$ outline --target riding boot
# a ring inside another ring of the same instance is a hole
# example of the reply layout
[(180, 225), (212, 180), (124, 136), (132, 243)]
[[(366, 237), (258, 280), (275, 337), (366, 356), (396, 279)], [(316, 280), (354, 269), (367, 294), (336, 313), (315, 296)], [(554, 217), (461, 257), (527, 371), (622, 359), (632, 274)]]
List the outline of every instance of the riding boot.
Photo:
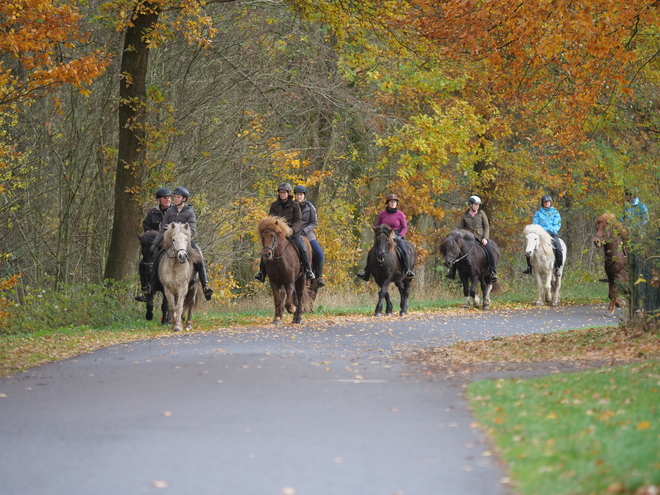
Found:
[(531, 263), (529, 257), (526, 257), (527, 267), (522, 273), (528, 275), (532, 273), (532, 268)]
[(317, 283), (317, 287), (321, 288), (325, 286), (325, 283), (322, 277), (324, 265), (324, 260), (320, 260), (319, 258), (315, 257), (314, 256), (314, 260), (313, 264), (315, 265), (313, 269), (316, 274)]
[(205, 267), (203, 260), (201, 260), (193, 265), (198, 273), (200, 282), (203, 288), (203, 292), (206, 300), (210, 300), (212, 297), (213, 291), (208, 285)]
[(496, 271), (496, 263), (493, 251), (490, 242), (486, 242), (488, 243), (484, 246), (487, 256), (487, 260), (490, 273), (491, 282), (497, 282), (498, 278)]
[(304, 242), (300, 236), (292, 236), (289, 240), (297, 249), (306, 279), (312, 280), (316, 278), (311, 268), (306, 248)]
[(448, 270), (446, 275), (446, 278), (451, 279), (455, 279), (456, 271), (455, 265), (452, 265)]
[(260, 282), (265, 282), (266, 276), (267, 275), (264, 262), (262, 258), (260, 261), (260, 267), (259, 271), (255, 274), (254, 279)]
[(398, 251), (403, 267), (405, 271), (405, 275), (406, 279), (411, 279), (415, 277), (415, 273), (411, 270), (408, 252), (404, 242), (401, 238), (397, 242)]

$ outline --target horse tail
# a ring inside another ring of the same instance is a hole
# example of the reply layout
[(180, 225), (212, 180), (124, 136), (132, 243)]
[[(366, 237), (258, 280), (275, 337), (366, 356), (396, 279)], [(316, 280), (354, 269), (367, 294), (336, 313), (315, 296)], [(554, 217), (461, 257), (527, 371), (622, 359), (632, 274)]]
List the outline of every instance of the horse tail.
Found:
[(309, 313), (313, 311), (313, 306), (314, 300), (310, 283), (306, 283), (302, 293), (301, 300), (302, 308), (304, 313)]

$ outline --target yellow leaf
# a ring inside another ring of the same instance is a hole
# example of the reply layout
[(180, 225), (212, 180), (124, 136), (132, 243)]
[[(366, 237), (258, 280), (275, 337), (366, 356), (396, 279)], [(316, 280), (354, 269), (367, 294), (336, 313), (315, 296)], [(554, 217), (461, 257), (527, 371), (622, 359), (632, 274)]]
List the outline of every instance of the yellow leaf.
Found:
[(554, 412), (550, 412), (546, 417), (546, 419), (555, 419), (557, 418), (557, 414)]
[(645, 430), (649, 428), (650, 426), (650, 421), (645, 421), (638, 423), (638, 424), (636, 428), (638, 430)]

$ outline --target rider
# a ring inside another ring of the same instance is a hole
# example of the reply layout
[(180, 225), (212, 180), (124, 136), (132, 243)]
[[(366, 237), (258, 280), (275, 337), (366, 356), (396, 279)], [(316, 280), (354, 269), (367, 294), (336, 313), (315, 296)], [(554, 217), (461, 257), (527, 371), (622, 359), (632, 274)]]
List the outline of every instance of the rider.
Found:
[[(145, 233), (150, 230), (154, 231), (158, 231), (163, 220), (166, 211), (171, 205), (171, 193), (169, 189), (165, 187), (161, 187), (156, 191), (155, 195), (158, 205), (149, 211), (143, 221), (143, 228)], [(149, 271), (142, 259), (139, 264), (139, 269), (141, 284), (144, 285), (148, 283)], [(141, 302), (146, 302), (146, 298), (144, 294), (140, 294), (134, 298)]]
[[(269, 216), (277, 216), (285, 218), (293, 233), (289, 240), (296, 248), (298, 252), (306, 277), (309, 281), (316, 278), (311, 268), (304, 243), (301, 237), (302, 232), (302, 220), (300, 207), (299, 203), (294, 200), (292, 194), (292, 186), (288, 183), (283, 183), (278, 186), (278, 199), (270, 204)], [(255, 274), (254, 279), (261, 282), (265, 281), (266, 274), (265, 263), (262, 257), (259, 271)]]
[(316, 209), (312, 203), (306, 199), (307, 189), (305, 186), (299, 185), (294, 188), (294, 195), (296, 200), (299, 204), (301, 211), (302, 224), (301, 231), (302, 235), (308, 239), (312, 248), (313, 254), (313, 262), (317, 278), (317, 286), (320, 287), (326, 286), (322, 276), (325, 260), (323, 251), (318, 241), (314, 232), (317, 226), (317, 214)]
[[(170, 223), (174, 222), (183, 223), (188, 223), (194, 237), (196, 230), (196, 216), (191, 205), (187, 203), (190, 194), (186, 188), (179, 186), (172, 192), (174, 204), (166, 211), (164, 218), (160, 225), (159, 233), (152, 243), (151, 250), (157, 253), (164, 234)], [(200, 255), (200, 261), (195, 264), (195, 270), (198, 272), (200, 281), (203, 287), (203, 292), (206, 300), (210, 300), (214, 291), (208, 286), (205, 267), (201, 251), (194, 241), (191, 239), (191, 246), (198, 251)], [(143, 287), (142, 291), (145, 295), (149, 295), (152, 291), (158, 270), (158, 263), (161, 253), (160, 253), (155, 262), (150, 283)]]
[(620, 221), (635, 234), (637, 234), (643, 230), (644, 226), (649, 220), (649, 214), (648, 207), (642, 202), (638, 198), (635, 191), (628, 189), (625, 192), (626, 204)]
[[(552, 205), (552, 198), (548, 195), (544, 195), (541, 199), (542, 207), (535, 213), (532, 223), (541, 226), (553, 238), (555, 247), (555, 268), (557, 276), (561, 274), (563, 259), (562, 249), (559, 240), (558, 233), (561, 227), (561, 217), (558, 211)], [(527, 268), (522, 272), (525, 274), (532, 274), (532, 269), (530, 261), (526, 256)]]
[[(492, 250), (492, 244), (488, 241), (489, 237), (489, 222), (486, 214), (480, 208), (481, 200), (478, 196), (474, 195), (469, 197), (468, 201), (469, 205), (468, 208), (461, 218), (458, 228), (467, 230), (473, 234), (478, 242), (482, 244), (486, 250), (491, 277), (492, 282), (497, 281), (496, 264), (496, 260)], [(446, 277), (454, 280), (456, 268), (453, 264), (446, 276)]]
[[(390, 226), (395, 233), (395, 238), (397, 245), (397, 250), (403, 265), (407, 279), (413, 279), (415, 275), (411, 268), (408, 252), (404, 241), (404, 237), (408, 229), (406, 218), (404, 213), (398, 209), (399, 198), (394, 194), (390, 194), (386, 196), (386, 206), (385, 210), (381, 211), (374, 226), (385, 224)], [(368, 252), (367, 259), (367, 263), (365, 268), (356, 274), (357, 277), (367, 282), (370, 276), (369, 265), (369, 258), (371, 251)]]

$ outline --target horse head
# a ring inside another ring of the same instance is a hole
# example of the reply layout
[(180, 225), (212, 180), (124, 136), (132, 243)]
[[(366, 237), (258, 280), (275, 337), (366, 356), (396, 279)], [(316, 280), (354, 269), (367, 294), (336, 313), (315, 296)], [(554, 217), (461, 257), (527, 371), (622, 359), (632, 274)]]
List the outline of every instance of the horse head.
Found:
[(394, 232), (389, 225), (382, 224), (377, 226), (373, 227), (375, 234), (375, 238), (374, 251), (378, 262), (382, 263), (391, 250), (395, 248)]
[(262, 257), (267, 260), (273, 259), (275, 255), (275, 250), (277, 246), (278, 238), (283, 239), (289, 237), (294, 233), (284, 217), (270, 216), (261, 220), (258, 225), (257, 230), (262, 242)]
[(541, 226), (534, 224), (530, 224), (525, 227), (523, 231), (526, 242), (524, 250), (527, 257), (531, 257), (534, 253), (542, 244), (547, 246), (545, 249), (552, 253), (552, 241), (550, 236)]
[(451, 268), (461, 256), (461, 252), (463, 244), (463, 237), (461, 231), (453, 231), (440, 243), (440, 252), (444, 257), (444, 267)]
[(600, 248), (614, 240), (619, 239), (623, 240), (625, 237), (625, 233), (621, 224), (617, 220), (615, 215), (607, 213), (600, 215), (597, 219), (597, 229), (593, 239), (594, 247)]
[(182, 224), (173, 222), (169, 224), (168, 228), (164, 235), (163, 242), (164, 246), (170, 248), (180, 264), (188, 262), (188, 252), (191, 246), (191, 242), (192, 232), (188, 223)]

